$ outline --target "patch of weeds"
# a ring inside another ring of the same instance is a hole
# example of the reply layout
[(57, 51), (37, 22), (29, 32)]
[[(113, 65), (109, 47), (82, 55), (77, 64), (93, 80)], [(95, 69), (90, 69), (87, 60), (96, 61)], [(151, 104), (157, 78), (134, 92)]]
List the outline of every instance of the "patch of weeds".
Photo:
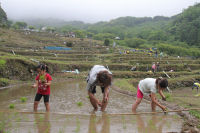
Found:
[(165, 96), (167, 101), (171, 101), (172, 103), (173, 100), (172, 95), (170, 93), (166, 93)]
[(15, 107), (15, 105), (14, 104), (10, 104), (9, 107), (10, 109), (14, 109)]
[(77, 106), (81, 107), (82, 105), (83, 107), (83, 103), (81, 102), (77, 102)]
[(89, 99), (89, 96), (86, 96), (87, 99)]
[[(166, 96), (166, 101), (171, 102), (175, 101), (174, 100), (172, 96), (173, 95), (169, 93), (165, 93), (164, 91), (165, 98)], [(158, 93), (156, 95), (160, 98), (158, 99), (162, 99), (162, 98)]]
[(4, 67), (6, 64), (6, 60), (0, 59), (0, 67)]
[(120, 89), (129, 91), (137, 93), (136, 92), (137, 89), (130, 83), (130, 80), (126, 79), (119, 79), (121, 80), (117, 80), (115, 83), (115, 85), (119, 87)]
[(21, 102), (26, 102), (27, 100), (27, 98), (26, 97), (22, 97), (20, 98)]
[(3, 87), (10, 85), (9, 84), (9, 80), (5, 78), (0, 78), (0, 86)]
[(200, 119), (200, 111), (192, 110), (190, 110), (189, 113), (199, 119)]

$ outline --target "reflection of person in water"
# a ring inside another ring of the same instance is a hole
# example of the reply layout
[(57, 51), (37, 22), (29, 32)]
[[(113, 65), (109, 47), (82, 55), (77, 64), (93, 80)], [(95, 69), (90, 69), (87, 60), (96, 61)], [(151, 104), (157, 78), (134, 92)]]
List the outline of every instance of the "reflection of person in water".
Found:
[(110, 123), (109, 116), (107, 114), (103, 113), (101, 118), (98, 120), (97, 121), (97, 116), (95, 114), (91, 114), (90, 119), (88, 133), (95, 133), (99, 132), (97, 131), (97, 127), (98, 125), (102, 125), (101, 128), (101, 129), (100, 133), (110, 133)]
[(34, 114), (35, 119), (35, 123), (36, 123), (38, 129), (38, 133), (50, 133), (51, 127), (49, 119), (49, 113), (45, 113), (45, 114), (40, 115), (42, 114)]
[(147, 124), (145, 124), (141, 116), (142, 115), (137, 115), (136, 117), (137, 121), (138, 133), (142, 133), (146, 132), (151, 133), (162, 133), (163, 125), (167, 123), (164, 122), (166, 122), (165, 120), (166, 116), (162, 116), (152, 115), (151, 118), (151, 120), (150, 118), (147, 122), (146, 120)]

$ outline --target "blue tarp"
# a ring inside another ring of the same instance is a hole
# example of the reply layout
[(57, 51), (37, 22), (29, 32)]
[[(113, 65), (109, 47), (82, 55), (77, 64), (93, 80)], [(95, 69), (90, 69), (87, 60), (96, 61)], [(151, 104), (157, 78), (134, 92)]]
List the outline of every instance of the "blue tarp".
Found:
[(49, 50), (73, 50), (71, 48), (63, 47), (49, 46), (45, 46), (44, 49)]

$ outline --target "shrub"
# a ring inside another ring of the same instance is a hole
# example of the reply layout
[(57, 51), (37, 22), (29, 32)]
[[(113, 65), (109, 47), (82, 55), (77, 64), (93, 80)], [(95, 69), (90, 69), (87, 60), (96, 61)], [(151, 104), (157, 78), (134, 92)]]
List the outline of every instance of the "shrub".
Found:
[(67, 42), (66, 46), (68, 47), (72, 47), (72, 42)]
[(104, 44), (105, 46), (109, 46), (110, 42), (109, 39), (105, 39)]

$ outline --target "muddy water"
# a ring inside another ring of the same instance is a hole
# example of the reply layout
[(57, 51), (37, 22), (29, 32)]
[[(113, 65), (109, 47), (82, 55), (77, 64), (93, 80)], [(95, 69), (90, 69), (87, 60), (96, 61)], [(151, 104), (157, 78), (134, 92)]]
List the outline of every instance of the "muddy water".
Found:
[[(133, 97), (126, 96), (118, 93), (111, 90), (110, 95), (109, 103), (105, 113), (98, 111), (96, 113), (92, 112), (92, 107), (89, 102), (85, 88), (86, 84), (84, 82), (74, 81), (67, 81), (63, 82), (59, 82), (52, 85), (51, 88), (50, 104), (51, 112), (60, 113), (73, 114), (75, 115), (47, 114), (27, 114), (17, 113), (16, 110), (28, 112), (33, 110), (33, 103), (36, 90), (31, 88), (28, 86), (21, 86), (7, 89), (3, 90), (0, 90), (0, 110), (9, 110), (9, 112), (0, 112), (0, 131), (2, 128), (6, 131), (17, 133), (61, 133), (68, 133), (72, 132), (79, 133), (123, 133), (143, 133), (145, 132), (150, 133), (173, 132), (180, 132), (182, 124), (182, 120), (175, 114), (171, 113), (166, 115), (162, 114), (156, 115), (139, 115), (135, 116), (125, 115), (122, 116), (118, 115), (114, 116), (108, 114), (127, 113), (131, 113), (131, 107), (134, 100)], [(150, 104), (143, 101), (139, 107), (137, 111), (144, 112), (151, 111)], [(40, 112), (45, 112), (45, 108), (42, 99), (37, 110)], [(97, 98), (102, 99), (101, 89), (97, 88)], [(10, 112), (9, 105), (11, 103), (15, 105), (14, 111)], [(27, 97), (27, 102), (23, 104), (20, 100), (21, 97)], [(82, 102), (82, 106), (78, 106), (78, 102)]]

